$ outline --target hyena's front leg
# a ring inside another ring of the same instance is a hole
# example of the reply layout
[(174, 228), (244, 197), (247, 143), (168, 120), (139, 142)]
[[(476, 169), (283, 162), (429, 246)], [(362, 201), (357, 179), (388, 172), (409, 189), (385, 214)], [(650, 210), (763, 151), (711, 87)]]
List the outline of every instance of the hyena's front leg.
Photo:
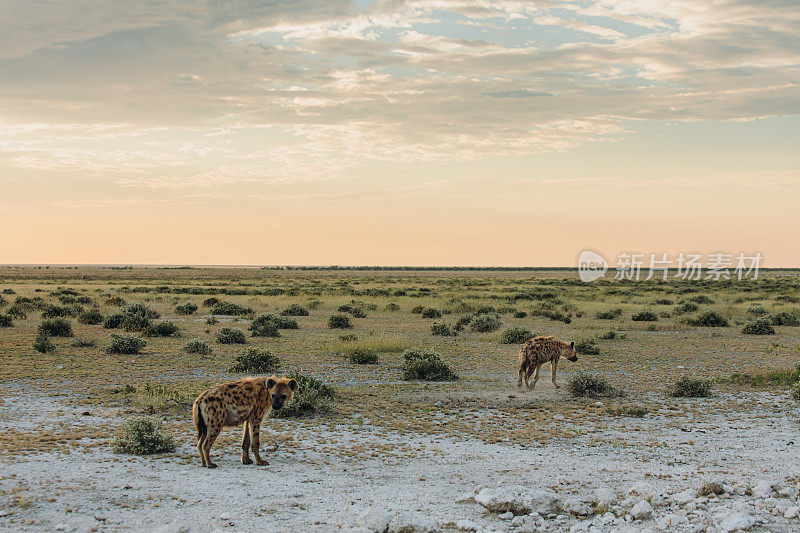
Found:
[[(532, 390), (534, 389), (540, 375), (540, 370), (541, 366), (537, 364), (533, 373), (533, 380), (529, 387), (531, 391)], [(527, 384), (527, 378), (526, 380), (526, 386)]]
[(524, 365), (520, 365), (520, 368), (518, 372), (518, 382), (517, 386), (522, 388), (523, 382), (524, 381), (525, 382), (525, 386), (527, 389), (527, 380), (526, 369)]
[(245, 420), (244, 426), (242, 442), (242, 447), (241, 460), (242, 464), (247, 465), (253, 464), (251, 458), (250, 460), (249, 451), (251, 443), (250, 432), (250, 422)]
[(556, 382), (556, 372), (557, 368), (558, 360), (554, 358), (551, 362), (551, 378), (555, 389), (561, 388), (560, 387)]
[(269, 464), (267, 461), (261, 458), (259, 449), (260, 447), (260, 420), (252, 420), (249, 422), (250, 430), (250, 436), (251, 446), (255, 459), (255, 464), (259, 466), (264, 466)]

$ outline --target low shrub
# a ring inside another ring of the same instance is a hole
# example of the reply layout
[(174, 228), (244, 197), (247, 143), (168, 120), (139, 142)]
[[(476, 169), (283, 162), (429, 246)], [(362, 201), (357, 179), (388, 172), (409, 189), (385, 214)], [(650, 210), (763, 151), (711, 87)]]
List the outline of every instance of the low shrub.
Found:
[(418, 306), (414, 306), (411, 310), (411, 313), (416, 314), (420, 314), (425, 310), (425, 306), (419, 305)]
[(701, 397), (705, 398), (711, 396), (711, 382), (707, 380), (690, 378), (686, 376), (683, 376), (676, 381), (673, 385), (668, 388), (668, 395), (675, 397), (688, 397), (692, 398)]
[(436, 322), (431, 325), (431, 334), (437, 336), (457, 336), (458, 332), (449, 324), (445, 322)]
[(138, 455), (149, 455), (175, 452), (177, 445), (173, 438), (161, 433), (161, 422), (151, 417), (137, 417), (126, 422), (125, 426), (121, 429), (112, 441), (111, 445), (114, 452)]
[(125, 306), (122, 310), (123, 314), (128, 315), (139, 315), (144, 317), (148, 319), (156, 319), (160, 318), (160, 314), (156, 311), (149, 307), (143, 303), (133, 303)]
[(776, 333), (769, 319), (761, 318), (750, 322), (745, 325), (742, 330), (742, 334), (757, 335), (771, 335)]
[(541, 308), (543, 309), (536, 310), (533, 314), (540, 316), (543, 316), (550, 319), (550, 320), (562, 322), (566, 324), (570, 324), (572, 316), (568, 313), (565, 313), (555, 309)]
[(684, 302), (675, 307), (674, 313), (678, 315), (698, 311), (699, 307), (696, 303), (692, 302)]
[(296, 304), (292, 304), (279, 313), (283, 316), (309, 316), (309, 310), (305, 307), (299, 304), (294, 303)]
[(347, 342), (354, 342), (358, 341), (358, 336), (354, 334), (350, 333), (352, 334), (344, 334), (339, 336), (338, 338), (340, 341)]
[(423, 318), (434, 319), (441, 318), (442, 314), (438, 309), (432, 308), (428, 307), (430, 308), (425, 308), (421, 314), (422, 319)]
[(176, 335), (179, 331), (179, 327), (174, 322), (162, 321), (148, 326), (144, 331), (144, 335), (150, 337), (170, 337)]
[(619, 308), (609, 310), (605, 311), (598, 311), (595, 315), (597, 319), (608, 320), (613, 320), (623, 315), (623, 309)]
[(266, 350), (251, 348), (236, 356), (234, 363), (229, 369), (229, 372), (246, 373), (270, 373), (276, 371), (280, 366), (281, 362), (279, 358)]
[(778, 301), (789, 303), (800, 303), (800, 298), (788, 295), (782, 295), (775, 297), (775, 300)]
[(109, 329), (115, 329), (120, 327), (124, 321), (125, 317), (123, 314), (111, 314), (113, 315), (108, 315), (105, 319), (103, 323), (104, 328)]
[(15, 304), (8, 308), (7, 314), (13, 318), (23, 320), (27, 318), (27, 314), (24, 308)]
[(524, 311), (515, 311), (513, 315), (514, 317), (519, 319), (526, 318), (528, 315), (528, 313)]
[(278, 329), (298, 329), (298, 322), (285, 316), (280, 316), (272, 314), (265, 314), (258, 317), (252, 321), (249, 327), (253, 336), (274, 337), (280, 336)]
[(351, 304), (340, 305), (337, 309), (340, 313), (348, 313), (356, 318), (363, 318), (367, 316), (366, 313), (362, 307), (357, 305)]
[(791, 397), (796, 401), (800, 401), (800, 382), (794, 384), (790, 390)]
[(216, 315), (237, 316), (252, 314), (253, 313), (253, 309), (249, 307), (243, 306), (230, 302), (217, 302), (212, 309), (212, 314)]
[(322, 301), (318, 299), (313, 299), (308, 301), (308, 308), (314, 310), (318, 308), (322, 305)]
[(76, 314), (74, 309), (70, 307), (63, 306), (47, 305), (42, 311), (41, 317), (44, 319), (62, 317), (74, 317)]
[(595, 340), (591, 339), (584, 339), (576, 342), (576, 348), (579, 353), (585, 355), (600, 355), (600, 349), (596, 344)]
[(793, 369), (785, 369), (769, 371), (762, 374), (733, 373), (727, 381), (740, 385), (744, 384), (754, 386), (783, 386), (792, 385), (800, 381), (800, 364)]
[(348, 355), (350, 361), (355, 364), (377, 364), (379, 359), (378, 354), (373, 351), (361, 348), (357, 348)]
[(570, 377), (567, 384), (567, 391), (574, 397), (586, 397), (617, 396), (621, 394), (601, 375), (582, 372), (578, 372)]
[(726, 327), (730, 325), (728, 321), (724, 316), (713, 310), (705, 312), (694, 318), (688, 320), (688, 323), (693, 326), (706, 327)]
[(524, 343), (529, 339), (535, 336), (531, 330), (523, 327), (512, 327), (504, 330), (501, 335), (500, 342), (503, 344), (520, 344)]
[(49, 353), (55, 351), (55, 345), (52, 343), (47, 335), (39, 333), (35, 339), (33, 344), (33, 348), (37, 351), (44, 354)]
[(400, 306), (394, 302), (390, 302), (392, 303), (387, 304), (385, 308), (386, 311), (395, 312), (400, 310)]
[(705, 295), (699, 295), (689, 298), (690, 301), (700, 304), (713, 304), (714, 302), (711, 298)]
[(470, 322), (474, 319), (474, 315), (471, 314), (460, 317), (453, 328), (457, 331), (462, 331), (465, 327), (465, 326), (470, 324)]
[(237, 329), (227, 328), (222, 328), (218, 333), (216, 337), (216, 341), (221, 344), (243, 344), (247, 343), (245, 333), (242, 331)]
[(501, 321), (496, 315), (488, 314), (475, 315), (470, 324), (471, 330), (474, 332), (492, 332), (498, 330), (501, 326)]
[(331, 410), (333, 401), (336, 396), (335, 389), (319, 380), (295, 372), (287, 375), (286, 377), (296, 380), (299, 386), (291, 401), (278, 411), (272, 411), (271, 416), (277, 418), (294, 418), (314, 415), (324, 413)]
[(747, 308), (746, 313), (752, 316), (757, 317), (765, 316), (769, 312), (760, 304), (752, 304)]
[(655, 299), (654, 304), (659, 305), (674, 305), (674, 301), (669, 299), (663, 298), (659, 299)]
[(122, 329), (127, 332), (141, 332), (146, 330), (151, 324), (150, 319), (142, 314), (123, 314), (123, 320), (121, 324)]
[(186, 302), (185, 304), (179, 305), (175, 307), (176, 312), (181, 315), (191, 315), (195, 313), (198, 309), (197, 305), (191, 302)]
[(56, 319), (45, 320), (41, 322), (38, 328), (39, 333), (47, 336), (58, 337), (73, 337), (73, 331), (71, 322), (63, 318), (54, 318)]
[(13, 318), (9, 315), (0, 315), (0, 327), (12, 327), (13, 325)]
[(777, 326), (800, 326), (800, 319), (796, 315), (786, 312), (780, 312), (778, 313), (770, 314), (768, 318), (772, 325)]
[(631, 319), (634, 321), (644, 321), (648, 322), (657, 321), (658, 319), (656, 314), (648, 310), (643, 310), (639, 312), (632, 315)]
[(107, 305), (120, 307), (124, 305), (125, 305), (126, 301), (121, 297), (119, 296), (112, 296), (107, 299), (105, 303)]
[(83, 312), (78, 317), (77, 322), (90, 325), (97, 325), (103, 323), (104, 318), (100, 311), (95, 309), (91, 309)]
[(212, 349), (210, 345), (205, 341), (201, 339), (193, 339), (187, 343), (184, 347), (184, 349), (187, 353), (203, 355), (209, 355), (212, 353)]
[(611, 330), (599, 336), (599, 339), (604, 340), (623, 340), (627, 338), (627, 335), (613, 330)]
[(123, 354), (127, 355), (140, 353), (138, 352), (147, 345), (147, 341), (140, 337), (134, 336), (130, 336), (111, 334), (111, 343), (107, 350), (110, 353)]
[(215, 297), (211, 297), (206, 299), (203, 301), (203, 306), (210, 307), (212, 307), (222, 302), (217, 298)]
[(334, 314), (329, 317), (328, 321), (328, 325), (329, 329), (344, 329), (353, 327), (350, 320), (349, 316), (342, 314)]
[(76, 339), (76, 340), (72, 342), (72, 346), (78, 348), (88, 348), (95, 347), (96, 345), (96, 341), (92, 340), (80, 339)]
[(457, 375), (446, 363), (442, 361), (440, 354), (432, 350), (426, 349), (410, 349), (403, 353), (403, 372), (404, 380), (447, 381), (452, 381), (458, 379)]

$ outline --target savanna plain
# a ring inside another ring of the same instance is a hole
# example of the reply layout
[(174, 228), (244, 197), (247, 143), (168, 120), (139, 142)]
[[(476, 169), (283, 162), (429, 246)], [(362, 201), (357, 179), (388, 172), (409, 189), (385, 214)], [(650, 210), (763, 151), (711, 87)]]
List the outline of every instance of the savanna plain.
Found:
[[(447, 270), (4, 266), (0, 272), (0, 527), (9, 531), (645, 531), (796, 531), (799, 527), (800, 271), (764, 270), (757, 280), (580, 281), (572, 270)], [(294, 400), (261, 424), (262, 453), (268, 467), (240, 463), (241, 429), (226, 427), (211, 452), (218, 469), (201, 467), (191, 415), (191, 402), (209, 386), (248, 375), (295, 376), (301, 387)], [(555, 389), (547, 364), (532, 391), (517, 387), (518, 354), (523, 342), (536, 334), (577, 342), (578, 362), (559, 360)]]

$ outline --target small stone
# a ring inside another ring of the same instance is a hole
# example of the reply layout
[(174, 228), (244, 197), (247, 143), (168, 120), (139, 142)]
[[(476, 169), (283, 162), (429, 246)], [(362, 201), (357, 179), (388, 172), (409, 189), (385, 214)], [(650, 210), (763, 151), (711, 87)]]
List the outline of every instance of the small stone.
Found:
[(378, 508), (367, 508), (358, 515), (356, 522), (358, 525), (374, 533), (385, 533), (388, 527), (392, 517), (387, 510)]
[(694, 489), (689, 488), (683, 491), (672, 495), (671, 499), (680, 506), (682, 507), (695, 499), (697, 494)]
[(461, 519), (456, 522), (456, 527), (461, 531), (477, 531), (482, 528), (477, 522), (467, 519)]
[(534, 511), (540, 513), (552, 513), (556, 511), (558, 506), (558, 499), (555, 493), (549, 491), (533, 489), (521, 486), (511, 486), (513, 487), (483, 488), (475, 497), (475, 501), (489, 511), (502, 513), (511, 511), (514, 515), (528, 514)]
[(388, 533), (430, 533), (439, 531), (439, 529), (433, 521), (426, 517), (412, 515), (407, 512), (401, 512), (392, 517), (387, 529)]
[(645, 500), (641, 500), (631, 509), (630, 514), (634, 519), (641, 520), (647, 519), (651, 516), (653, 511), (652, 507), (649, 502)]
[(68, 524), (64, 523), (60, 523), (56, 525), (55, 530), (58, 531), (73, 531), (73, 527)]
[(501, 520), (508, 521), (509, 521), (514, 517), (514, 513), (513, 513), (509, 511), (508, 512), (502, 513), (498, 516)]
[(792, 506), (788, 508), (787, 508), (784, 513), (784, 517), (788, 519), (792, 519), (797, 517), (800, 516), (800, 506)]
[(603, 487), (594, 490), (594, 501), (598, 507), (608, 509), (616, 500), (616, 496), (610, 489)]
[(771, 494), (772, 490), (772, 484), (765, 480), (760, 480), (751, 488), (751, 492), (754, 497), (761, 498), (766, 498)]
[(588, 516), (592, 514), (592, 510), (590, 506), (579, 499), (575, 497), (569, 497), (564, 499), (561, 507), (565, 511), (575, 516)]
[(758, 521), (758, 519), (752, 516), (739, 512), (732, 512), (729, 514), (722, 516), (719, 525), (720, 529), (724, 531), (729, 532), (740, 530), (746, 530), (754, 526)]
[(227, 513), (223, 513), (218, 516), (218, 518), (221, 520), (225, 521), (229, 521), (231, 518), (229, 514)]

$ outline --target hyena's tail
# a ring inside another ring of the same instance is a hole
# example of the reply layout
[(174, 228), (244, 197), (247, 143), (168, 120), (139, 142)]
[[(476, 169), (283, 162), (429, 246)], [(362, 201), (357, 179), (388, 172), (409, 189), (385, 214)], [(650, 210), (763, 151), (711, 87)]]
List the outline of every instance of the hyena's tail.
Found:
[(196, 401), (193, 405), (193, 418), (194, 424), (198, 434), (198, 439), (202, 439), (206, 435), (207, 431), (207, 427), (202, 415), (200, 408), (200, 402)]

